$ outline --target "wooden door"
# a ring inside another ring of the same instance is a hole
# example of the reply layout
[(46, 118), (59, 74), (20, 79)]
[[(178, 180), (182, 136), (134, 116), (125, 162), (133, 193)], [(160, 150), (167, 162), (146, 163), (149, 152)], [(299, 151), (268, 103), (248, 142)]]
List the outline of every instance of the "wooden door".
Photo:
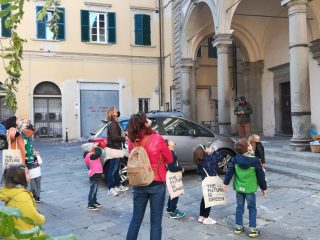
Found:
[(283, 134), (293, 135), (292, 134), (292, 128), (291, 109), (291, 105), (290, 86), (290, 82), (280, 83), (281, 95), (281, 120), (282, 118), (281, 126)]

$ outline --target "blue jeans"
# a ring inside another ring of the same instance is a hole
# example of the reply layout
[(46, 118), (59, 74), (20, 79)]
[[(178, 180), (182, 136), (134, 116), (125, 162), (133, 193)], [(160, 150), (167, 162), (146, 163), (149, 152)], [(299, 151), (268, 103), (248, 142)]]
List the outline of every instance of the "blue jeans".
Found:
[(107, 176), (108, 187), (109, 189), (113, 188), (117, 186), (120, 186), (120, 178), (119, 171), (121, 160), (121, 158), (118, 158), (114, 159), (110, 159), (109, 162), (109, 168)]
[(237, 202), (236, 215), (236, 224), (240, 226), (243, 226), (243, 219), (244, 209), (245, 199), (247, 202), (247, 207), (249, 211), (249, 227), (252, 228), (256, 228), (256, 218), (257, 214), (256, 203), (256, 197), (255, 193), (247, 194), (237, 192), (236, 195)]
[(97, 199), (98, 185), (99, 179), (91, 179), (90, 177), (90, 190), (88, 198), (88, 206), (91, 206), (95, 203), (97, 203)]
[(162, 235), (162, 219), (164, 203), (165, 202), (166, 186), (164, 183), (152, 183), (151, 185), (143, 187), (133, 187), (133, 213), (132, 217), (127, 234), (126, 240), (136, 240), (138, 237), (139, 230), (144, 217), (145, 212), (149, 199), (150, 201), (150, 220), (151, 224), (150, 233), (150, 240), (160, 240)]

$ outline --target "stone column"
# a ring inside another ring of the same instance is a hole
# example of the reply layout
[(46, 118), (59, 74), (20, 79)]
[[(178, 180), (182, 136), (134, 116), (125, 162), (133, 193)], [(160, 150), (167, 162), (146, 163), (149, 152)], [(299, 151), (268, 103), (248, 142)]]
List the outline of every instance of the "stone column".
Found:
[(231, 34), (218, 34), (214, 37), (213, 46), (217, 47), (217, 53), (218, 57), (217, 61), (218, 75), (217, 73), (218, 83), (218, 117), (219, 133), (229, 135), (231, 134), (231, 128), (230, 105), (230, 99), (231, 97), (230, 84), (229, 63), (228, 58), (231, 47), (232, 42), (231, 38)]
[(286, 5), (288, 8), (289, 24), (289, 44), (290, 66), (290, 77), (291, 99), (291, 110), (293, 134), (290, 145), (295, 150), (304, 150), (308, 148), (308, 144), (310, 140), (310, 136), (309, 133), (311, 125), (310, 89), (309, 80), (309, 69), (308, 52), (309, 48), (307, 37), (307, 6), (308, 0), (283, 0), (280, 5)]
[(192, 76), (193, 60), (190, 58), (184, 58), (182, 59), (181, 68), (181, 84), (180, 82), (181, 88), (181, 102), (182, 106), (181, 107), (184, 114), (186, 118), (191, 120), (192, 118), (191, 90), (192, 81), (193, 77)]

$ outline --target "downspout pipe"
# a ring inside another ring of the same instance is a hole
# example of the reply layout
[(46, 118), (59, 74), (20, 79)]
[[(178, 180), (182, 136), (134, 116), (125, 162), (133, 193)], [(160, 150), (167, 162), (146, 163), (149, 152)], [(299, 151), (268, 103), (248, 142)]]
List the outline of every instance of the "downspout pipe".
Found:
[(161, 110), (161, 108), (163, 105), (163, 15), (162, 0), (158, 0), (159, 8), (159, 110)]

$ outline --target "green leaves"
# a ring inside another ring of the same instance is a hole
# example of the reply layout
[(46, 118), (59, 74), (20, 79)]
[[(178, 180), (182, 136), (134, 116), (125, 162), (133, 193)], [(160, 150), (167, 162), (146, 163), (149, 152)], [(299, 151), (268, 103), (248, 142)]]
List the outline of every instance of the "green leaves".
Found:
[[(55, 237), (51, 237), (45, 234), (41, 234), (41, 226), (35, 224), (33, 220), (27, 217), (23, 216), (18, 208), (2, 207), (0, 207), (0, 239), (8, 237), (13, 236), (17, 239), (22, 239), (27, 240), (25, 239), (34, 240), (76, 240), (76, 236), (74, 234), (70, 234), (65, 236)], [(27, 230), (20, 230), (16, 229), (15, 224), (15, 218), (19, 218), (28, 223), (35, 225), (35, 227), (31, 229)]]

